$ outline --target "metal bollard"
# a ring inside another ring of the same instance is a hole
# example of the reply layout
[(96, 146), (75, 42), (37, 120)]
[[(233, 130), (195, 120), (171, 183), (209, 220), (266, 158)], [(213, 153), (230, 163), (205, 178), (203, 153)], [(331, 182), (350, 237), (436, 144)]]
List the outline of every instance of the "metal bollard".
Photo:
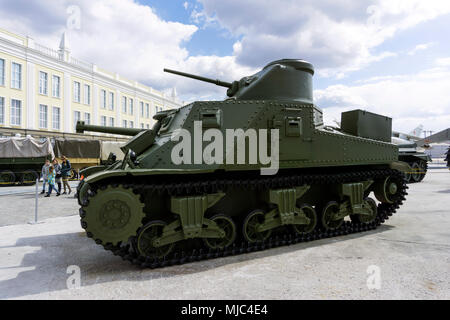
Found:
[(37, 177), (36, 181), (35, 196), (35, 223), (37, 223), (38, 219), (38, 191), (39, 187), (38, 184), (39, 180)]
[(38, 222), (38, 206), (39, 184), (39, 178), (36, 178), (35, 196), (35, 216), (34, 221), (30, 221), (29, 224), (37, 224)]

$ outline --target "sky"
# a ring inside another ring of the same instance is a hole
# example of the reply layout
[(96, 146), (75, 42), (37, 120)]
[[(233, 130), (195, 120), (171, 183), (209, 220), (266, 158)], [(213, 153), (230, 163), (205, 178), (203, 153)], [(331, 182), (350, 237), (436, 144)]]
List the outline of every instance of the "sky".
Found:
[(66, 32), (72, 55), (151, 86), (159, 90), (170, 90), (175, 87), (179, 97), (185, 101), (206, 100), (220, 100), (226, 98), (224, 88), (164, 73), (164, 67), (229, 81), (236, 80), (254, 73), (271, 61), (286, 58), (306, 59), (314, 65), (314, 103), (323, 109), (325, 121), (329, 124), (340, 120), (340, 112), (356, 109), (363, 109), (392, 117), (394, 130), (408, 133), (421, 124), (425, 130), (436, 132), (450, 127), (450, 0), (194, 0), (0, 0), (0, 28), (30, 36), (37, 42), (53, 48), (58, 46), (62, 32)]

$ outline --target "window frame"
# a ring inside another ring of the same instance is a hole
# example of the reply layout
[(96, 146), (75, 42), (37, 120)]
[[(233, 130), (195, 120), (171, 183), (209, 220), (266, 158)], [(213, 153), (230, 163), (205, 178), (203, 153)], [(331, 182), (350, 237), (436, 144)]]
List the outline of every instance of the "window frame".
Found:
[(0, 97), (0, 125), (4, 125), (5, 123), (5, 114), (6, 116), (5, 107), (5, 97)]
[[(52, 97), (56, 98), (60, 98), (61, 96), (61, 77), (57, 75), (52, 75)], [(57, 87), (55, 87), (55, 79), (58, 79), (57, 84), (58, 84)], [(55, 94), (55, 88), (58, 88), (57, 89), (57, 94)]]
[[(91, 103), (91, 86), (88, 84), (84, 84), (84, 89), (83, 101), (85, 105), (90, 105)], [(87, 88), (87, 92), (86, 90)]]
[[(52, 129), (55, 130), (61, 130), (61, 108), (56, 106), (52, 106)], [(58, 115), (57, 122), (58, 126), (56, 128), (55, 123), (55, 114), (56, 114), (55, 110), (58, 110), (57, 115)]]
[[(48, 129), (48, 105), (43, 104), (39, 104), (39, 124), (39, 128), (42, 129)], [(44, 112), (45, 117), (42, 117), (42, 115)], [(45, 110), (45, 112), (41, 111), (44, 110)]]
[[(22, 88), (22, 64), (15, 62), (11, 61), (11, 88), (14, 89), (21, 90)], [(15, 70), (14, 66), (18, 66), (19, 67), (18, 70), (19, 70), (18, 75), (19, 76), (18, 80), (16, 79), (15, 78)], [(18, 87), (15, 86), (15, 82), (18, 82)]]
[[(81, 83), (77, 81), (74, 81), (73, 84), (73, 101), (76, 103), (81, 103)], [(78, 90), (75, 89), (78, 88)]]
[[(48, 94), (48, 73), (43, 71), (39, 71), (39, 94), (47, 96)], [(44, 79), (43, 80), (42, 75), (44, 75)]]
[[(13, 126), (21, 126), (22, 121), (22, 100), (15, 99), (11, 98), (10, 113), (10, 125)], [(13, 101), (18, 102), (19, 104), (15, 106), (14, 105)], [(19, 124), (12, 120), (14, 119), (17, 120), (18, 117), (18, 119)], [(18, 109), (19, 116), (18, 114), (17, 116), (17, 110), (16, 110), (13, 112), (14, 109)]]

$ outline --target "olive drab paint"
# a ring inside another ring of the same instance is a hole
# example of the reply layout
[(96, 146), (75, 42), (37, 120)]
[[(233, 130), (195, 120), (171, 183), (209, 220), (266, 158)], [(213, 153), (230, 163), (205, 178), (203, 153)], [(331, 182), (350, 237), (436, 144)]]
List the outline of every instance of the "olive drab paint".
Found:
[[(342, 114), (342, 128), (324, 125), (322, 110), (313, 103), (312, 78), (315, 70), (308, 61), (293, 59), (282, 59), (270, 63), (257, 73), (231, 82), (216, 80), (167, 69), (165, 71), (226, 87), (228, 98), (222, 101), (195, 101), (177, 109), (158, 112), (154, 117), (156, 123), (151, 130), (101, 127), (77, 123), (77, 132), (92, 131), (128, 135), (132, 138), (121, 148), (125, 155), (124, 159), (103, 167), (99, 166), (86, 169), (77, 191), (82, 226), (89, 237), (121, 257), (139, 265), (156, 267), (231, 254), (237, 254), (279, 245), (374, 229), (388, 218), (402, 203), (407, 193), (403, 172), (408, 171), (410, 166), (398, 160), (398, 147), (391, 143), (392, 120), (388, 117), (361, 110), (351, 110)], [(373, 194), (378, 199), (378, 203), (369, 196)], [(351, 221), (344, 223), (345, 217), (350, 217)], [(188, 242), (195, 238), (202, 241)]]

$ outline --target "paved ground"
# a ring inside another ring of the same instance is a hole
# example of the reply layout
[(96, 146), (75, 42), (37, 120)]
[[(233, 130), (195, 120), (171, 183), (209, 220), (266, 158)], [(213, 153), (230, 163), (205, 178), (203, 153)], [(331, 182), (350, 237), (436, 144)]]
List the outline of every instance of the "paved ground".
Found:
[[(34, 221), (35, 217), (35, 195), (36, 186), (15, 186), (11, 187), (0, 187), (0, 226), (28, 223), (30, 221)], [(74, 196), (78, 182), (74, 181), (70, 182), (73, 192), (69, 195), (62, 195), (57, 198), (54, 190), (50, 198), (45, 198), (44, 194), (40, 194), (42, 187), (42, 182), (38, 187), (38, 220), (43, 220), (49, 218), (73, 215), (78, 213), (77, 202)]]
[[(143, 270), (132, 266), (102, 249), (84, 236), (77, 216), (47, 219), (44, 223), (35, 225), (24, 224), (0, 227), (0, 298), (5, 299), (80, 299), (112, 298), (117, 299), (319, 299), (327, 298), (334, 299), (450, 299), (450, 181), (450, 172), (442, 168), (431, 169), (422, 183), (410, 185), (408, 201), (386, 224), (371, 232), (306, 243), (249, 254), (153, 270)], [(33, 207), (23, 198), (14, 204), (14, 196), (0, 197), (1, 207), (7, 204), (12, 211), (21, 211), (27, 216), (33, 216)], [(76, 213), (76, 200), (51, 198), (45, 205), (56, 204), (59, 209), (63, 205), (67, 214)], [(67, 282), (72, 283), (67, 270), (70, 265), (78, 266), (81, 273), (81, 287), (68, 289)], [(369, 282), (380, 285), (380, 289), (369, 289), (367, 285), (368, 277), (375, 280), (378, 269), (380, 282)], [(48, 210), (56, 214), (59, 210)]]

